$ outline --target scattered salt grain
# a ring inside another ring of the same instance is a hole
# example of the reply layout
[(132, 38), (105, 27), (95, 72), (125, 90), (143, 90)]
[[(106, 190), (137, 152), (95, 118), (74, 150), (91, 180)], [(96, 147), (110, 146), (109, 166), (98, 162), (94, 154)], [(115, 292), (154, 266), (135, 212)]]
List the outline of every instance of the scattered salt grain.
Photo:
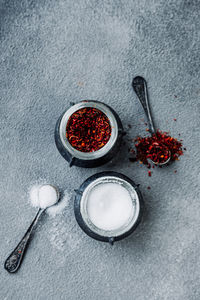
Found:
[(52, 206), (47, 209), (47, 213), (48, 213), (50, 217), (55, 217), (57, 215), (62, 213), (65, 208), (68, 204), (71, 197), (71, 194), (67, 191), (65, 191), (64, 196), (57, 204)]
[[(74, 229), (73, 227), (73, 223), (69, 222), (66, 221), (68, 220), (61, 215), (60, 216), (59, 214), (58, 219), (54, 218), (51, 225), (48, 229), (47, 233), (47, 238), (51, 244), (51, 245), (56, 251), (56, 255), (61, 255), (60, 260), (61, 258), (65, 260), (66, 259), (66, 255), (68, 256), (70, 252), (75, 252), (79, 246), (81, 242), (81, 240), (78, 234)], [(59, 259), (58, 258), (57, 263), (59, 263)]]
[(31, 205), (34, 207), (39, 207), (39, 201), (38, 192), (41, 185), (34, 185), (30, 190), (30, 197)]

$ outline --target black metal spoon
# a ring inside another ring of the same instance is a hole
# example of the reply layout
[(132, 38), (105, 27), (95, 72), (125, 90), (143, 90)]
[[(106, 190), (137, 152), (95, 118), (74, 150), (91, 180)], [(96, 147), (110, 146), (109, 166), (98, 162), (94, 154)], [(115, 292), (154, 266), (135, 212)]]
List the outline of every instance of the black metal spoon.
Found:
[[(149, 126), (149, 132), (152, 134), (150, 135), (156, 134), (156, 131), (153, 122), (149, 106), (148, 96), (147, 89), (147, 84), (144, 78), (139, 76), (138, 76), (134, 78), (132, 82), (132, 86), (139, 100), (143, 107), (145, 114), (147, 118), (148, 128)], [(169, 149), (168, 148), (168, 152), (169, 154), (167, 160), (161, 163), (158, 163), (151, 160), (155, 165), (163, 166), (169, 162), (171, 158), (171, 153)]]
[[(45, 210), (46, 208), (45, 209), (39, 208), (39, 209), (36, 215), (28, 229), (23, 237), (19, 243), (6, 260), (4, 264), (4, 268), (10, 273), (14, 273), (18, 270), (21, 265), (25, 253), (30, 240), (31, 235), (41, 215)], [(57, 202), (59, 199), (59, 192), (56, 187), (52, 186), (54, 188), (55, 188), (57, 195)]]

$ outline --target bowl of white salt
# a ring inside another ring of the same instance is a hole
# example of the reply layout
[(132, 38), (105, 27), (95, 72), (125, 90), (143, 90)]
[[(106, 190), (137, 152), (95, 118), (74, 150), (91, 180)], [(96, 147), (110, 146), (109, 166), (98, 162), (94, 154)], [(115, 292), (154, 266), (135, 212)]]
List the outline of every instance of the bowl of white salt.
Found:
[(80, 187), (76, 192), (74, 204), (74, 210), (76, 219), (79, 225), (84, 232), (91, 237), (97, 240), (111, 243), (111, 244), (128, 236), (135, 230), (141, 220), (143, 203), (142, 196), (137, 185), (132, 180), (126, 176), (116, 172), (108, 171), (104, 172), (98, 173), (88, 178)]

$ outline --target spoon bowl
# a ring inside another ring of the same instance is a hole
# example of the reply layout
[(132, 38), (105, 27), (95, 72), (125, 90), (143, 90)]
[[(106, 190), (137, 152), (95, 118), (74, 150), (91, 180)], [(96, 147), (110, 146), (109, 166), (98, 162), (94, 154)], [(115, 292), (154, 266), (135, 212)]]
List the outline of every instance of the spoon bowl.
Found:
[(169, 150), (169, 156), (167, 160), (161, 163), (154, 162), (152, 159), (149, 159), (153, 164), (159, 166), (163, 166), (169, 163), (171, 159), (171, 153)]
[(50, 205), (45, 208), (45, 210), (54, 205), (57, 204), (58, 200), (59, 202), (60, 197), (60, 193), (57, 187), (51, 184), (44, 184), (40, 186), (39, 190), (43, 187), (48, 186), (52, 187), (55, 191), (57, 196), (57, 199), (55, 203)]

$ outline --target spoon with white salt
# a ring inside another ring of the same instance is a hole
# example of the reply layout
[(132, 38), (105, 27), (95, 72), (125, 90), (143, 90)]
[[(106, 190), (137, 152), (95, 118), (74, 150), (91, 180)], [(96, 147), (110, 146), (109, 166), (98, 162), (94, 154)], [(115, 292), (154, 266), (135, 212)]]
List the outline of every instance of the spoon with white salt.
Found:
[(47, 184), (40, 186), (37, 192), (39, 210), (38, 211), (30, 226), (25, 234), (22, 239), (14, 250), (5, 261), (4, 267), (7, 271), (11, 273), (15, 273), (19, 268), (22, 262), (25, 253), (29, 242), (30, 240), (31, 234), (37, 223), (42, 213), (49, 207), (54, 205), (58, 202), (60, 195), (58, 189), (52, 185), (48, 184)]

